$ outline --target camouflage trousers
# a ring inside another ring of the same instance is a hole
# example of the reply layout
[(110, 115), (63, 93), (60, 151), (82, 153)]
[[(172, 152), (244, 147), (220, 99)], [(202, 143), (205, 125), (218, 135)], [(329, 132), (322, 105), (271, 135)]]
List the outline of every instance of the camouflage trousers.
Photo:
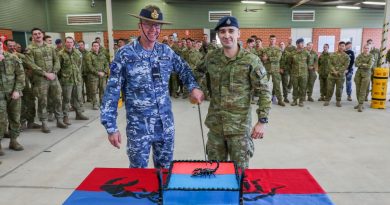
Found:
[(87, 100), (91, 100), (91, 96), (90, 96), (91, 91), (89, 90), (91, 86), (89, 86), (88, 80), (88, 76), (83, 76), (82, 79), (83, 79), (82, 86), (82, 98), (84, 103), (85, 99), (86, 96)]
[(275, 71), (268, 73), (267, 72), (268, 78), (269, 81), (272, 76), (273, 89), (271, 93), (277, 97), (278, 101), (280, 101), (282, 100), (281, 87), (281, 76), (279, 72)]
[[(105, 87), (106, 89), (107, 78), (105, 77), (102, 78), (91, 75), (89, 75), (88, 78), (88, 83), (90, 87), (91, 99), (93, 105), (99, 105), (100, 102), (101, 104), (103, 93), (104, 95)], [(99, 104), (97, 98), (97, 97), (97, 93), (99, 96)]]
[(168, 134), (164, 133), (163, 128), (162, 121), (158, 119), (154, 125), (154, 129), (153, 134), (150, 134), (142, 136), (132, 134), (128, 130), (127, 135), (127, 153), (130, 163), (130, 168), (144, 168), (148, 167), (149, 156), (150, 152), (150, 148), (152, 148), (153, 156), (154, 168), (169, 168), (170, 164), (173, 159), (174, 141), (174, 131), (172, 134)]
[(31, 83), (29, 79), (26, 76), (26, 83), (24, 88), (22, 92), (23, 92), (22, 100), (21, 105), (21, 114), (20, 118), (21, 124), (25, 123), (26, 121), (29, 122), (34, 122), (34, 121), (36, 114), (36, 99), (33, 92), (33, 88)]
[(21, 100), (20, 98), (16, 100), (11, 99), (11, 97), (10, 93), (0, 92), (0, 141), (4, 136), (7, 122), (8, 120), (9, 126), (9, 132), (10, 138), (16, 138), (19, 136), (20, 132), (20, 126), (21, 126), (20, 122), (21, 104)]
[(307, 96), (310, 97), (312, 96), (314, 85), (317, 78), (317, 75), (315, 70), (313, 69), (309, 69), (308, 72), (308, 79), (306, 88)]
[(38, 100), (38, 116), (41, 122), (47, 121), (48, 115), (47, 109), (48, 103), (48, 98), (51, 98), (54, 108), (54, 113), (55, 117), (58, 121), (63, 119), (62, 106), (62, 91), (61, 86), (57, 78), (51, 81), (47, 80), (43, 80), (34, 84), (34, 95), (37, 96)]
[(367, 87), (369, 86), (371, 78), (371, 73), (368, 71), (363, 71), (365, 70), (358, 69), (355, 75), (354, 79), (356, 87), (356, 94), (359, 104), (363, 104), (367, 95)]
[(327, 92), (327, 81), (328, 75), (321, 75), (320, 73), (319, 77), (320, 87), (320, 96), (326, 98)]
[(285, 71), (281, 74), (282, 87), (283, 93), (283, 97), (286, 98), (288, 97), (289, 81), (289, 76), (290, 76), (288, 71), (287, 70), (283, 70)]
[(336, 89), (336, 101), (341, 101), (343, 89), (343, 87), (345, 79), (344, 77), (342, 78), (340, 78), (328, 77), (327, 82), (327, 90), (326, 101), (330, 101), (331, 100), (335, 89)]
[(71, 103), (72, 101), (72, 105), (76, 112), (77, 113), (81, 113), (82, 111), (82, 103), (83, 105), (82, 98), (82, 89), (81, 85), (63, 85), (62, 88), (63, 98), (62, 105), (63, 115), (65, 116), (69, 116), (70, 109)]
[(176, 73), (172, 73), (170, 77), (169, 84), (169, 88), (171, 97), (172, 96), (177, 94), (174, 94), (178, 91), (179, 87), (179, 82), (178, 75)]
[(209, 130), (206, 149), (209, 160), (228, 160), (228, 157), (230, 157), (230, 160), (235, 161), (238, 167), (245, 168), (249, 168), (249, 159), (253, 156), (254, 150), (254, 146), (253, 141), (250, 135), (249, 131), (244, 134), (238, 135), (224, 135)]
[(301, 102), (305, 101), (306, 93), (307, 79), (308, 79), (307, 75), (304, 75), (300, 76), (292, 76), (293, 92), (293, 99), (295, 102), (298, 98)]

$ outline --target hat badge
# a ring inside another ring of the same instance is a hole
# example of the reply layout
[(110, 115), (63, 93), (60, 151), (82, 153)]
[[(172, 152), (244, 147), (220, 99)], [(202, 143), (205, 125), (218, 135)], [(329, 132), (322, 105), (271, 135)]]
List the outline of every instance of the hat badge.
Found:
[(231, 21), (229, 17), (228, 20), (226, 22), (227, 25), (230, 25), (231, 23)]
[(151, 12), (151, 17), (154, 19), (158, 19), (159, 15), (160, 14), (156, 11), (158, 10), (153, 10), (152, 14)]

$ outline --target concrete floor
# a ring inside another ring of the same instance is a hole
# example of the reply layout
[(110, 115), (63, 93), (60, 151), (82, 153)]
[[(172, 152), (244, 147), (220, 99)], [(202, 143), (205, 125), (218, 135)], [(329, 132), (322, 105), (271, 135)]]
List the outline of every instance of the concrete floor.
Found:
[[(343, 107), (338, 109), (333, 101), (330, 106), (325, 107), (319, 102), (306, 102), (303, 108), (290, 106), (282, 107), (273, 104), (265, 139), (255, 141), (256, 150), (250, 164), (250, 168), (307, 168), (329, 194), (335, 204), (340, 205), (390, 205), (390, 136), (389, 132), (390, 114), (390, 108), (383, 110), (377, 110), (366, 108), (362, 114), (352, 108), (356, 103), (355, 97), (353, 102), (342, 101)], [(0, 204), (25, 205), (45, 205), (62, 204), (71, 193), (91, 171), (94, 167), (128, 167), (128, 160), (123, 145), (119, 150), (111, 146), (107, 140), (104, 128), (100, 125), (98, 112), (90, 110), (90, 105), (86, 104), (87, 109), (86, 113), (91, 119), (87, 121), (72, 121), (70, 128), (64, 130), (58, 128), (52, 123), (52, 134), (44, 134), (37, 130), (27, 130), (21, 135), (20, 140), (26, 150), (18, 153), (7, 149), (8, 139), (4, 139), (2, 143), (5, 148), (6, 155), (0, 158), (2, 162), (0, 166)], [(198, 113), (196, 106), (189, 104), (187, 100), (173, 99), (173, 108), (175, 116), (176, 130), (175, 159), (203, 159), (203, 150), (199, 124)], [(124, 108), (119, 111), (118, 122), (122, 134), (124, 134), (125, 121)], [(201, 105), (203, 120), (207, 114), (208, 101)], [(318, 92), (314, 95), (318, 99)]]

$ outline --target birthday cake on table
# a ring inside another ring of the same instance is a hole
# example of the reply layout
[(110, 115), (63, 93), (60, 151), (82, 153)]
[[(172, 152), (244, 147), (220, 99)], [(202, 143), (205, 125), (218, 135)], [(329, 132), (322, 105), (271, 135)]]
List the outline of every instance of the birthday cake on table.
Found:
[(238, 171), (234, 162), (226, 161), (172, 161), (166, 182), (163, 188), (163, 205), (186, 205), (191, 204), (214, 205), (239, 205), (241, 201), (241, 182), (242, 178)]

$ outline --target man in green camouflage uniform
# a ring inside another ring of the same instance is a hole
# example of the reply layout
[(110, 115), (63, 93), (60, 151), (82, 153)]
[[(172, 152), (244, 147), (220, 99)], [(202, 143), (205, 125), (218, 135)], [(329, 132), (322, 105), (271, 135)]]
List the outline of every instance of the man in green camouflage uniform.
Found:
[(57, 77), (57, 73), (60, 71), (60, 67), (58, 57), (55, 52), (54, 48), (49, 46), (43, 42), (42, 36), (43, 38), (42, 30), (38, 28), (34, 28), (31, 32), (32, 32), (33, 43), (29, 45), (26, 54), (26, 64), (33, 69), (33, 88), (35, 95), (38, 99), (38, 114), (39, 118), (42, 123), (42, 132), (46, 133), (50, 133), (50, 130), (47, 125), (47, 108), (48, 96), (51, 96), (53, 101), (55, 117), (57, 120), (57, 127), (62, 128), (67, 128), (67, 125), (63, 123), (62, 102), (62, 91), (61, 86)]
[(310, 42), (308, 43), (306, 48), (310, 55), (310, 64), (308, 70), (308, 74), (307, 91), (307, 100), (311, 102), (314, 102), (314, 100), (312, 97), (313, 90), (315, 82), (316, 78), (317, 80), (317, 75), (316, 73), (318, 65), (318, 58), (317, 51), (316, 53), (313, 49), (313, 43)]
[[(208, 160), (227, 160), (229, 155), (231, 160), (235, 161), (240, 168), (247, 168), (249, 165), (249, 159), (253, 156), (254, 148), (252, 138), (255, 139), (263, 138), (265, 128), (264, 124), (268, 122), (268, 114), (270, 109), (271, 99), (270, 92), (267, 83), (267, 78), (266, 71), (259, 58), (255, 55), (238, 46), (238, 40), (240, 33), (238, 27), (238, 23), (235, 17), (229, 16), (219, 20), (216, 30), (223, 46), (223, 49), (217, 49), (208, 54), (202, 62), (197, 68), (197, 71), (209, 74), (211, 86), (211, 97), (210, 104), (205, 124), (209, 129), (207, 145)], [(252, 126), (251, 119), (251, 99), (252, 89), (254, 94), (259, 97), (257, 113), (259, 120), (251, 131)]]
[(262, 59), (263, 62), (267, 72), (268, 78), (269, 80), (272, 76), (273, 90), (272, 94), (275, 95), (278, 101), (278, 105), (283, 106), (285, 106), (285, 103), (283, 101), (280, 87), (281, 85), (280, 62), (282, 55), (282, 51), (276, 45), (276, 36), (274, 35), (270, 35), (270, 43), (269, 47), (265, 48), (263, 52)]
[[(106, 85), (109, 68), (108, 62), (104, 52), (100, 52), (100, 47), (99, 43), (95, 41), (95, 42), (92, 43), (92, 49), (91, 51), (88, 55), (86, 60), (87, 64), (88, 72), (88, 80), (90, 84), (90, 88), (92, 100), (93, 108), (94, 110), (98, 110), (99, 105), (101, 102), (102, 96), (104, 92)], [(98, 103), (96, 95), (99, 94), (99, 101)]]
[(21, 53), (21, 47), (18, 48), (16, 42), (10, 39), (7, 43), (8, 52), (9, 52), (17, 56), (23, 63), (25, 78), (25, 85), (22, 92), (23, 94), (21, 97), (21, 110), (20, 121), (22, 130), (27, 128), (30, 129), (40, 129), (41, 125), (37, 124), (34, 122), (36, 114), (35, 102), (35, 98), (33, 94), (31, 82), (32, 72), (27, 66), (24, 62), (25, 62), (25, 55)]
[[(87, 67), (86, 61), (88, 52), (85, 48), (85, 42), (83, 41), (79, 41), (78, 43), (79, 47), (78, 49), (82, 55), (82, 66), (81, 70), (82, 74), (82, 81), (83, 79), (82, 86), (82, 94), (83, 102), (92, 102), (91, 101), (90, 93), (89, 89), (87, 77), (88, 76)], [(85, 96), (88, 99), (85, 101)]]
[[(290, 54), (294, 51), (296, 50), (296, 46), (293, 45), (292, 39), (290, 36), (288, 40), (288, 45), (286, 46), (285, 51), (289, 52), (287, 53)], [(288, 90), (289, 93), (291, 93), (292, 86), (292, 82), (290, 73), (287, 75), (289, 75)], [(285, 66), (291, 68), (291, 65), (287, 65)]]
[(66, 125), (71, 125), (69, 118), (69, 114), (71, 99), (72, 101), (72, 105), (75, 110), (76, 114), (76, 120), (86, 120), (90, 119), (82, 114), (82, 79), (82, 55), (74, 46), (74, 39), (71, 37), (66, 37), (65, 42), (65, 48), (59, 52), (58, 56), (60, 61), (61, 71), (59, 76), (62, 89), (63, 97), (62, 106), (64, 116), (63, 121)]
[(356, 90), (356, 94), (358, 101), (358, 105), (353, 108), (358, 109), (358, 113), (363, 111), (363, 106), (366, 95), (367, 90), (366, 88), (368, 85), (370, 81), (371, 73), (371, 68), (372, 68), (374, 64), (374, 60), (375, 60), (373, 55), (369, 53), (370, 47), (369, 45), (365, 45), (363, 48), (363, 53), (361, 54), (356, 58), (355, 65), (358, 69), (355, 75), (354, 82), (355, 80)]
[(327, 51), (329, 50), (329, 46), (328, 44), (324, 44), (323, 49), (323, 51), (319, 58), (318, 63), (319, 68), (318, 70), (319, 74), (320, 88), (320, 99), (319, 97), (318, 101), (324, 101), (326, 100), (327, 90), (327, 79), (330, 72), (330, 60), (329, 62), (330, 56), (331, 54)]
[[(55, 106), (53, 102), (53, 98), (55, 98), (55, 96), (51, 96), (49, 92), (48, 100), (47, 98), (47, 103), (48, 121), (50, 122), (54, 121), (55, 118), (54, 114)], [(56, 39), (55, 42), (56, 45), (54, 46), (57, 57), (58, 55), (58, 54), (62, 49), (63, 51), (63, 44), (61, 39)], [(48, 46), (53, 46), (50, 44), (48, 44)]]
[(23, 67), (22, 62), (16, 55), (3, 51), (3, 44), (0, 40), (0, 108), (0, 156), (4, 155), (1, 144), (1, 141), (4, 136), (5, 126), (8, 119), (9, 125), (9, 133), (10, 141), (9, 148), (16, 151), (20, 151), (24, 149), (22, 145), (17, 142), (17, 137), (19, 136), (20, 130), (21, 97), (25, 79)]
[(246, 47), (247, 45), (246, 49), (247, 51), (252, 53), (256, 55), (255, 43), (255, 39), (251, 38), (248, 38), (246, 42)]
[[(170, 78), (169, 85), (170, 95), (174, 97), (174, 98), (178, 98), (178, 93), (177, 93), (179, 85), (179, 81), (177, 73), (173, 72), (172, 71)], [(168, 44), (173, 51), (179, 55), (180, 55), (181, 50), (182, 46), (181, 41), (179, 41), (181, 45), (180, 46), (180, 47), (176, 44), (174, 40), (174, 36), (170, 34)]]
[(389, 63), (390, 63), (390, 48), (387, 52), (386, 57), (386, 62)]
[[(371, 69), (371, 87), (373, 82), (374, 69), (381, 66), (380, 63), (380, 50), (376, 48), (375, 49), (375, 45), (372, 39), (368, 39), (366, 42), (368, 43), (366, 44), (370, 46), (370, 55), (371, 53), (374, 57), (374, 63)], [(370, 82), (369, 85), (367, 87), (367, 91), (365, 101), (368, 101), (368, 97), (370, 90)]]
[(291, 67), (290, 71), (290, 75), (293, 87), (293, 102), (290, 104), (295, 107), (298, 103), (298, 98), (299, 100), (299, 106), (302, 107), (304, 106), (304, 102), (306, 97), (306, 91), (308, 71), (308, 68), (310, 64), (310, 55), (304, 48), (304, 40), (301, 38), (296, 41), (297, 47), (297, 49), (291, 53), (288, 57), (288, 61), (287, 62)]
[(330, 72), (328, 76), (327, 83), (327, 91), (326, 100), (324, 104), (324, 106), (328, 106), (331, 99), (333, 95), (335, 87), (336, 85), (336, 105), (337, 107), (341, 107), (341, 101), (343, 89), (343, 85), (345, 80), (345, 74), (349, 64), (350, 59), (348, 55), (344, 52), (345, 50), (345, 42), (341, 41), (338, 45), (338, 51), (334, 53), (330, 56)]
[(284, 42), (281, 42), (280, 44), (280, 48), (282, 52), (282, 55), (280, 63), (281, 76), (283, 95), (284, 101), (285, 103), (289, 103), (288, 96), (289, 91), (288, 89), (290, 73), (291, 66), (287, 63), (288, 58), (292, 51), (290, 53), (286, 48)]

